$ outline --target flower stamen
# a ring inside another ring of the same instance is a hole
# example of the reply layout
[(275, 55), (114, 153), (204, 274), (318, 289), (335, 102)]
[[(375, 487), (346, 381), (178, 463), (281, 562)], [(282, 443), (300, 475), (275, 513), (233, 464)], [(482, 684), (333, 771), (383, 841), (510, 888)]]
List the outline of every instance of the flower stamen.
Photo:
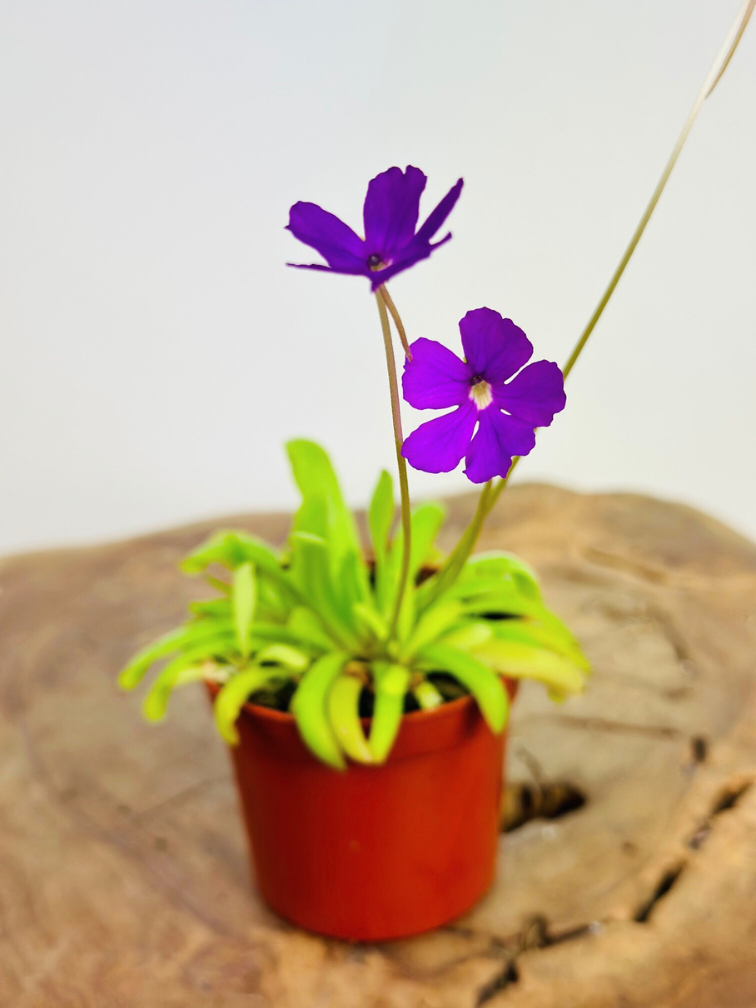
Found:
[(385, 268), (390, 265), (390, 261), (386, 261), (380, 254), (374, 253), (368, 257), (367, 262), (368, 268), (372, 271), (378, 271)]
[(471, 386), (469, 396), (479, 410), (483, 410), (489, 406), (493, 400), (491, 384), (478, 375), (475, 375), (470, 381)]

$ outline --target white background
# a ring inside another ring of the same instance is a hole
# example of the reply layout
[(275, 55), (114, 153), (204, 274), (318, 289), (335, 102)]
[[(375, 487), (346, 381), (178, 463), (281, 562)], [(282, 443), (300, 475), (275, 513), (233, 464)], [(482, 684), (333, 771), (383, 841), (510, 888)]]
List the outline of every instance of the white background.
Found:
[[(377, 316), (365, 280), (287, 270), (285, 260), (313, 262), (313, 254), (283, 230), (289, 205), (300, 199), (318, 202), (359, 229), (366, 181), (391, 165), (417, 164), (430, 176), (424, 212), (463, 174), (467, 187), (450, 221), (455, 240), (390, 285), (412, 337), (427, 336), (459, 349), (456, 321), (470, 308), (488, 305), (513, 318), (531, 336), (537, 356), (564, 361), (619, 258), (739, 3), (734, 0), (393, 0), (6, 0), (0, 11), (0, 551), (100, 540), (228, 512), (289, 507), (296, 502), (281, 443), (290, 436), (309, 435), (330, 448), (352, 502), (364, 504), (380, 468), (393, 466), (390, 420)], [(703, 111), (645, 239), (568, 385), (568, 405), (517, 472), (519, 479), (549, 480), (585, 490), (633, 489), (692, 503), (755, 535), (754, 471), (756, 416), (756, 24), (751, 25), (728, 71)], [(412, 477), (416, 496), (443, 494), (470, 486), (461, 473)], [(407, 410), (406, 428), (428, 418)]]

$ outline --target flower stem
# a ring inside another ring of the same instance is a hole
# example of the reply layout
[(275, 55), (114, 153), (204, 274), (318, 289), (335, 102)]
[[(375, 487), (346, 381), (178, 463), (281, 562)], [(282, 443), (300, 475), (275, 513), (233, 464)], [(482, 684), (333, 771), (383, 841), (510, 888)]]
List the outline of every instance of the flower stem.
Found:
[(491, 509), (490, 498), (493, 491), (493, 481), (489, 480), (484, 486), (480, 496), (474, 517), (468, 526), (454, 549), (433, 579), (433, 586), (426, 600), (429, 603), (441, 596), (444, 592), (458, 577), (474, 546), (486, 517)]
[(407, 463), (401, 453), (403, 442), (399, 394), (394, 353), (386, 304), (380, 293), (381, 287), (376, 294), (376, 298), (384, 342), (388, 374), (395, 445), (399, 478), (401, 506), (401, 519), (403, 535), (402, 561), (398, 588), (390, 624), (389, 639), (394, 636), (406, 588), (410, 566), (411, 536), (411, 516), (407, 470)]
[(506, 476), (500, 479), (497, 484), (493, 487), (492, 492), (488, 500), (488, 504), (486, 516), (490, 513), (501, 493), (507, 485), (517, 465), (521, 459), (521, 455), (513, 458), (511, 466)]
[(395, 324), (404, 352), (408, 360), (412, 361), (412, 355), (409, 346), (404, 326), (392, 299), (385, 285), (378, 288), (378, 292), (384, 300), (385, 304), (389, 311)]
[(648, 204), (603, 295), (576, 344), (563, 370), (564, 378), (569, 375), (606, 307), (642, 236), (660, 198), (705, 99), (711, 94), (726, 68), (736, 49), (756, 4), (756, 0), (744, 0), (723, 44), (696, 98)]
[[(739, 10), (696, 98), (649, 202), (600, 300), (563, 368), (564, 379), (568, 377), (609, 302), (650, 220), (704, 101), (709, 97), (724, 73), (738, 45), (756, 5), (756, 0), (743, 0)], [(474, 547), (483, 524), (511, 477), (521, 458), (515, 457), (507, 474), (494, 485), (489, 481), (483, 489), (474, 517), (438, 574), (439, 587), (434, 593), (435, 598), (455, 580)]]

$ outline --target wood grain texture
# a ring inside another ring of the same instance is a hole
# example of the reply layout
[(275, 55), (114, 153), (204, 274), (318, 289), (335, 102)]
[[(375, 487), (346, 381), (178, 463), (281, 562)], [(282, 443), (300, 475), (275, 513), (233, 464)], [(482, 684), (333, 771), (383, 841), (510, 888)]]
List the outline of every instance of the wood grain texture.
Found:
[[(492, 893), (465, 918), (436, 933), (380, 947), (349, 946), (288, 929), (258, 902), (250, 878), (227, 755), (214, 732), (200, 687), (176, 695), (164, 726), (147, 725), (140, 717), (138, 696), (118, 693), (115, 673), (134, 649), (180, 620), (198, 585), (178, 575), (175, 564), (216, 522), (95, 548), (41, 553), (0, 560), (0, 1007), (5, 1008), (470, 1008), (482, 1004), (512, 1008), (751, 1008), (756, 1002), (756, 745), (756, 547), (717, 523), (687, 508), (633, 495), (587, 496), (543, 486), (514, 487), (496, 511), (481, 546), (513, 549), (537, 567), (550, 605), (578, 632), (596, 669), (587, 695), (556, 707), (528, 683), (516, 703), (509, 756), (510, 779), (532, 793), (566, 782), (586, 795), (585, 806), (560, 818), (531, 820), (501, 837), (500, 873)], [(238, 516), (226, 521), (281, 543), (287, 528), (286, 516)], [(472, 497), (452, 499), (447, 546), (470, 513)]]

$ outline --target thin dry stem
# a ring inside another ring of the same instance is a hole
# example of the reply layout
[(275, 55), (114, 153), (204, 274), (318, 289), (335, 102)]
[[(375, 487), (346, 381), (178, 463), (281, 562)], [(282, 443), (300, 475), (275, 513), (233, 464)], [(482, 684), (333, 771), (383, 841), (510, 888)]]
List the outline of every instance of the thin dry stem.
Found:
[(412, 357), (404, 325), (386, 286), (382, 284), (378, 291), (390, 313), (396, 327), (407, 360), (411, 361)]
[(378, 291), (376, 297), (384, 342), (389, 382), (392, 418), (400, 488), (401, 516), (403, 535), (403, 545), (400, 581), (390, 624), (389, 637), (393, 637), (397, 625), (409, 573), (411, 549), (411, 514), (407, 470), (407, 464), (401, 452), (403, 441), (399, 394), (394, 353), (388, 316), (385, 302)]

